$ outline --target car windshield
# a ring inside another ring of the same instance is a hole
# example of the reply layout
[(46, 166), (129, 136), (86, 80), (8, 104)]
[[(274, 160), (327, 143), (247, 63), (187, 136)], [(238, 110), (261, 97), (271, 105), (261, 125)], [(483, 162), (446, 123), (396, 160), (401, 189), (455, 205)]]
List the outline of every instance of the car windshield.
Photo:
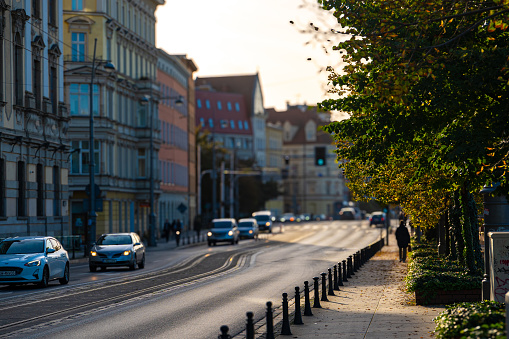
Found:
[(260, 222), (261, 220), (261, 222), (270, 221), (271, 219), (269, 215), (257, 215), (259, 216), (254, 216), (255, 219)]
[(0, 243), (0, 254), (25, 254), (44, 253), (44, 239), (31, 239), (29, 240), (5, 240)]
[(125, 245), (132, 244), (132, 240), (130, 236), (128, 235), (103, 235), (97, 240), (96, 244), (99, 245)]
[(253, 223), (251, 222), (239, 222), (238, 225), (238, 227), (253, 227)]
[(216, 221), (212, 223), (213, 228), (230, 228), (232, 227), (232, 223), (229, 221)]

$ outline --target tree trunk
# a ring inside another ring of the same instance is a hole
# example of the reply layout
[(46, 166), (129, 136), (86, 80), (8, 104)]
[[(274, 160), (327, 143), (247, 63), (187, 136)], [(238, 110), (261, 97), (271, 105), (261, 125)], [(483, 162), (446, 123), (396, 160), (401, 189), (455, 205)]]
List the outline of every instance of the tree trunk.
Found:
[(453, 194), (453, 203), (451, 215), (450, 214), (451, 227), (454, 231), (455, 247), (458, 262), (463, 266), (465, 266), (464, 247), (464, 241), (462, 233), (462, 229), (460, 217), (461, 217), (461, 209), (459, 197), (459, 192), (455, 191)]
[(465, 243), (465, 250), (464, 248), (465, 260), (466, 266), (471, 273), (475, 272), (477, 268), (476, 260), (474, 250), (474, 245), (475, 241), (473, 232), (472, 231), (471, 213), (470, 202), (470, 194), (467, 189), (466, 183), (461, 190), (461, 200), (463, 225), (462, 230), (463, 236)]

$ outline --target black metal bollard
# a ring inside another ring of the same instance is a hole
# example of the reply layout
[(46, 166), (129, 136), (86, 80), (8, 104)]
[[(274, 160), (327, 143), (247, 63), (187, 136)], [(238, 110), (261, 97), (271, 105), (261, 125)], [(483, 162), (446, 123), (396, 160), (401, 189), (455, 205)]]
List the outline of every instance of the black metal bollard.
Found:
[(328, 295), (333, 296), (335, 295), (333, 290), (332, 273), (332, 269), (330, 268), (328, 268)]
[(322, 294), (321, 301), (329, 301), (327, 297), (327, 293), (326, 280), (327, 273), (323, 272), (322, 274), (321, 272), (322, 282)]
[(348, 282), (347, 271), (347, 261), (345, 260), (342, 261), (343, 269), (343, 282)]
[(300, 289), (297, 285), (295, 288), (295, 306), (294, 325), (300, 325), (304, 324), (302, 320), (301, 308), (300, 301)]
[(287, 293), (282, 293), (283, 299), (282, 305), (283, 309), (283, 317), (282, 324), (281, 335), (292, 335), (290, 328), (288, 304), (288, 297)]
[(314, 301), (313, 308), (321, 308), (319, 296), (319, 277), (313, 277), (314, 283)]
[(246, 339), (253, 339), (255, 338), (254, 333), (254, 322), (253, 318), (254, 316), (253, 312), (247, 312), (246, 315), (247, 315), (246, 330)]
[(347, 259), (347, 277), (350, 278), (351, 278), (353, 274), (354, 276), (353, 271), (352, 260), (352, 256), (349, 256)]
[(273, 316), (272, 304), (270, 301), (266, 303), (267, 307), (266, 314), (266, 339), (275, 339), (274, 335)]
[(343, 281), (342, 271), (341, 266), (342, 266), (341, 262), (338, 262), (338, 266), (337, 264), (338, 270), (338, 286), (344, 286)]
[(219, 336), (218, 334), (218, 339), (231, 339), (231, 337), (228, 333), (229, 329), (229, 327), (225, 325), (224, 325), (220, 327), (221, 334)]
[(333, 269), (334, 271), (334, 290), (339, 290), (338, 277), (337, 265), (334, 265)]
[(305, 295), (305, 301), (304, 316), (313, 316), (310, 303), (309, 292), (309, 285), (308, 281), (305, 281), (304, 283), (305, 289), (304, 287)]
[(353, 254), (353, 271), (354, 273), (357, 272), (358, 268), (358, 252), (357, 252)]

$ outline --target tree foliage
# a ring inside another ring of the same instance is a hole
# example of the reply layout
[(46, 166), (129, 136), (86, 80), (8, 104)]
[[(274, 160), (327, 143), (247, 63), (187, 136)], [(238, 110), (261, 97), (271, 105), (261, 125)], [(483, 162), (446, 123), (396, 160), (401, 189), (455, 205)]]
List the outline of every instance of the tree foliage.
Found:
[(344, 0), (338, 1), (318, 0), (323, 8), (333, 13), (342, 28), (334, 33), (345, 35), (346, 39), (335, 47), (347, 65), (341, 70), (330, 69), (329, 81), (340, 98), (323, 101), (320, 105), (325, 110), (341, 110), (350, 113), (350, 119), (332, 123), (325, 128), (336, 139), (338, 158), (348, 160), (344, 165), (351, 189), (361, 198), (375, 198), (383, 202), (398, 202), (425, 226), (436, 222), (452, 192), (467, 188), (472, 192), (478, 191), (484, 185), (499, 181), (502, 193), (507, 193), (508, 187), (506, 176), (509, 147), (507, 133), (509, 110), (509, 58), (509, 35), (507, 31), (509, 20), (509, 0), (479, 1), (457, 0), (442, 1), (436, 0), (414, 1), (401, 0), (373, 1)]

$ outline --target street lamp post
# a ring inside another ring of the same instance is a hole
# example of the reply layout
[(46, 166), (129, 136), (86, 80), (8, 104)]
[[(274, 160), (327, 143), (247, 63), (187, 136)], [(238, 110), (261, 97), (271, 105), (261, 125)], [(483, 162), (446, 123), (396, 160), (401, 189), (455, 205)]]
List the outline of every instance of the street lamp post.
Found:
[[(97, 220), (96, 206), (95, 174), (95, 164), (94, 129), (93, 106), (93, 91), (94, 79), (97, 66), (96, 63), (96, 52), (97, 38), (94, 41), (94, 47), (92, 63), (91, 78), (89, 92), (89, 116), (89, 156), (90, 158), (89, 165), (89, 228), (87, 234), (90, 233), (90, 237), (87, 242), (88, 247), (96, 239), (96, 224)], [(111, 71), (115, 69), (114, 65), (106, 61), (104, 68)]]
[[(154, 193), (154, 186), (153, 165), (154, 161), (153, 154), (154, 152), (153, 129), (152, 100), (152, 96), (146, 95), (141, 100), (142, 104), (148, 104), (149, 131), (150, 129), (149, 148), (149, 203), (150, 207), (149, 220), (149, 242), (148, 246), (154, 247), (157, 246), (155, 234), (156, 214), (155, 215), (154, 200), (155, 200)], [(159, 100), (168, 99), (176, 99), (176, 105), (180, 107), (183, 103), (183, 96), (178, 96), (176, 97), (165, 97), (159, 98)]]

